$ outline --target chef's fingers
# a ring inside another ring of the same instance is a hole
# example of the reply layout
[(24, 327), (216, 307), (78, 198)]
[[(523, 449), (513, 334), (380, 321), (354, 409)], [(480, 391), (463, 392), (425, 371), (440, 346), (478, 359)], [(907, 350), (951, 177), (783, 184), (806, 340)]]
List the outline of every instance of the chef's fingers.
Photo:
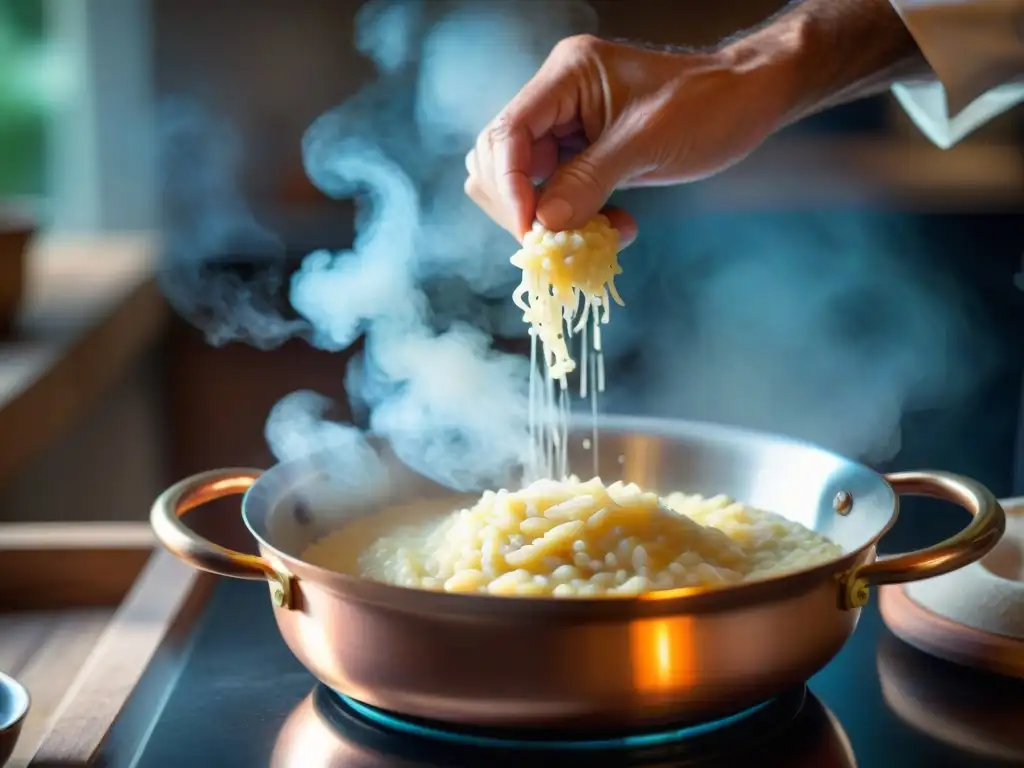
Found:
[(506, 205), (519, 237), (527, 232), (535, 219), (537, 200), (534, 184), (534, 170), (538, 164), (534, 155), (534, 146), (548, 135), (557, 137), (573, 130), (578, 126), (579, 87), (575, 81), (575, 69), (564, 65), (564, 54), (557, 45), (548, 60), (483, 133), (477, 143), (477, 152), (489, 155), (486, 160), (481, 157), (481, 163), (492, 172), (496, 198)]
[(508, 219), (506, 207), (492, 199), (482, 181), (482, 175), (475, 151), (471, 151), (466, 158), (466, 165), (468, 173), (464, 186), (464, 191), (477, 206), (494, 221), (512, 234), (520, 242), (522, 237), (516, 232), (514, 223)]
[(600, 212), (608, 218), (610, 223), (619, 233), (619, 250), (624, 249), (634, 242), (638, 234), (638, 225), (635, 219), (627, 212), (619, 208), (611, 207), (606, 207)]
[[(467, 195), (491, 218), (521, 241), (521, 235), (517, 233), (516, 224), (507, 218), (507, 211), (503, 205), (495, 203), (479, 182), (481, 175), (475, 151), (471, 151), (466, 157), (467, 178), (464, 189)], [(628, 247), (635, 239), (638, 233), (638, 225), (634, 218), (626, 211), (613, 207), (606, 207), (600, 212), (608, 217), (610, 223), (619, 233), (620, 250)], [(540, 158), (547, 152), (551, 152), (552, 157), (557, 150), (552, 144), (549, 148), (535, 152), (535, 156)], [(545, 178), (545, 170), (542, 165), (534, 168), (535, 177), (539, 180)], [(553, 157), (550, 161), (553, 168), (556, 161)]]

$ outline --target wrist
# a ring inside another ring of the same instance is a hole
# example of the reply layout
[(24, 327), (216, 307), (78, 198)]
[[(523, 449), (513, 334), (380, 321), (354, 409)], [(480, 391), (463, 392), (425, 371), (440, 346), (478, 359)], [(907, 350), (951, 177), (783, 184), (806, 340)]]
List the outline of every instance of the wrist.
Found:
[(762, 87), (772, 88), (779, 103), (776, 130), (832, 106), (883, 92), (899, 80), (926, 75), (929, 71), (912, 37), (889, 0), (805, 0), (758, 29), (723, 47), (723, 53), (738, 67), (760, 78)]
[(798, 19), (785, 19), (735, 39), (722, 46), (718, 53), (727, 68), (761, 94), (762, 103), (772, 111), (764, 117), (769, 121), (771, 133), (794, 121), (792, 117), (806, 99), (808, 89), (805, 74), (807, 55), (806, 33)]

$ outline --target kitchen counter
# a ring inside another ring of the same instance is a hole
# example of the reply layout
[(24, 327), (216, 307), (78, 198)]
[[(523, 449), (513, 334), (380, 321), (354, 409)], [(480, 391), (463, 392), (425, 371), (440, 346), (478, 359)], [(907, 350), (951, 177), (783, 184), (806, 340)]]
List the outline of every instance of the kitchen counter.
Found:
[(40, 236), (29, 251), (26, 296), (13, 337), (0, 339), (0, 435), (0, 487), (9, 481), (63, 435), (164, 335), (170, 313), (155, 283), (156, 251), (154, 238), (141, 234), (98, 236)]

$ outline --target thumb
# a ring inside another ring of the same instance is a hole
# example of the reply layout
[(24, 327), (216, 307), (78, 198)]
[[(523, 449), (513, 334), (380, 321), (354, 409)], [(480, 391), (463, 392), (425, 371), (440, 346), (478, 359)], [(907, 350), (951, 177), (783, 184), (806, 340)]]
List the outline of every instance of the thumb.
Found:
[(558, 168), (542, 192), (538, 204), (537, 217), (548, 230), (557, 231), (582, 227), (603, 208), (611, 194), (620, 183), (633, 175), (634, 163), (628, 147), (622, 138), (605, 133), (592, 145)]

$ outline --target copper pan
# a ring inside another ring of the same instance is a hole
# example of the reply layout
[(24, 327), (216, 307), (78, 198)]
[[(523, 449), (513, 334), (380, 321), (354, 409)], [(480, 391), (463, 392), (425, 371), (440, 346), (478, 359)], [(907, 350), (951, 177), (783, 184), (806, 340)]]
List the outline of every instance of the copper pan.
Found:
[[(472, 596), (400, 588), (322, 569), (299, 559), (306, 545), (353, 517), (414, 500), (436, 510), (437, 503), (460, 504), (451, 492), (413, 472), (382, 443), (376, 445), (384, 475), (368, 492), (366, 477), (354, 477), (345, 460), (326, 454), (268, 469), (219, 469), (189, 477), (165, 491), (154, 504), (150, 519), (158, 538), (169, 551), (196, 568), (232, 577), (267, 581), (279, 630), (292, 651), (316, 677), (338, 692), (384, 710), (441, 721), (492, 727), (618, 728), (702, 720), (745, 709), (811, 677), (837, 653), (854, 629), (872, 586), (924, 579), (957, 569), (980, 558), (996, 544), (1005, 529), (1004, 512), (988, 489), (967, 478), (936, 472), (908, 472), (885, 476), (820, 448), (781, 437), (714, 425), (668, 420), (602, 417), (600, 437), (601, 475), (607, 481), (625, 479), (659, 492), (724, 493), (756, 507), (772, 510), (821, 532), (843, 547), (844, 556), (814, 568), (725, 588), (685, 588), (635, 597), (584, 599)], [(929, 496), (958, 504), (973, 514), (970, 523), (954, 537), (923, 550), (876, 560), (876, 543), (896, 521), (900, 494)], [(243, 492), (242, 516), (259, 547), (260, 557), (233, 552), (196, 536), (180, 519), (187, 511), (214, 499)], [(581, 474), (592, 473), (593, 455), (582, 447), (591, 425), (580, 423), (569, 464)]]

